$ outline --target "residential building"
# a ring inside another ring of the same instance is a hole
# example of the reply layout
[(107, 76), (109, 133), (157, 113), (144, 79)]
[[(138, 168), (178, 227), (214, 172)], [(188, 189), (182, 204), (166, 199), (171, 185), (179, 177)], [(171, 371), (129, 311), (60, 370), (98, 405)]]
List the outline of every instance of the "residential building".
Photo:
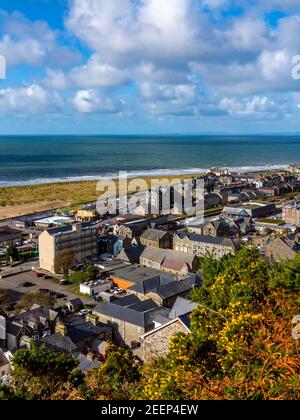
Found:
[(75, 224), (71, 226), (67, 226), (45, 230), (39, 237), (39, 258), (40, 268), (49, 272), (55, 273), (55, 263), (57, 255), (62, 251), (68, 250), (74, 253), (74, 265), (84, 262), (86, 258), (93, 257), (98, 255), (98, 234), (97, 228), (94, 224), (86, 223), (84, 224)]
[(140, 258), (140, 264), (146, 267), (153, 268), (159, 270), (165, 271), (177, 275), (184, 276), (192, 272), (196, 272), (199, 267), (199, 263), (198, 259), (196, 255), (190, 255), (183, 252), (178, 252), (175, 250), (165, 250), (151, 247), (147, 247), (142, 254)]
[(227, 238), (219, 237), (208, 236), (196, 234), (190, 234), (182, 233), (174, 236), (174, 248), (176, 251), (193, 255), (197, 255), (200, 258), (210, 254), (215, 257), (213, 258), (219, 259), (228, 254), (234, 254), (239, 246), (239, 241)]
[(282, 210), (282, 218), (286, 223), (295, 225), (296, 227), (300, 227), (300, 203), (294, 203), (296, 204), (292, 204), (284, 206)]
[(145, 246), (141, 245), (134, 245), (136, 246), (132, 246), (126, 249), (124, 248), (118, 255), (118, 259), (132, 264), (138, 264), (140, 260), (140, 257), (143, 252), (145, 248)]
[(162, 276), (158, 276), (153, 278), (147, 279), (133, 286), (128, 289), (128, 293), (136, 295), (139, 299), (143, 300), (147, 299), (151, 299), (159, 305), (162, 306), (171, 308), (179, 295), (184, 297), (188, 295), (190, 291), (196, 287), (200, 287), (202, 283), (201, 276), (194, 274), (189, 274), (187, 277), (181, 280), (173, 280), (167, 277)]
[(26, 337), (29, 339), (38, 339), (47, 335), (51, 335), (54, 331), (56, 322), (59, 316), (58, 311), (37, 305), (33, 305), (31, 309), (29, 310), (13, 316), (5, 320), (3, 327), (5, 331), (5, 347), (9, 350), (19, 347), (24, 344), (22, 340)]
[(172, 235), (168, 232), (150, 228), (143, 232), (143, 233), (140, 238), (140, 243), (146, 247), (155, 247), (165, 249), (171, 249), (172, 247)]
[(283, 237), (277, 238), (266, 246), (265, 251), (266, 256), (278, 262), (285, 260), (290, 260), (294, 259), (296, 255), (300, 252), (300, 245), (298, 241), (292, 236), (290, 237)]
[(150, 299), (142, 301), (132, 294), (123, 298), (114, 300), (113, 302), (106, 304), (101, 304), (94, 308), (93, 312), (98, 318), (100, 322), (113, 328), (113, 342), (118, 345), (124, 347), (128, 347), (132, 349), (140, 349), (141, 336), (155, 328), (154, 319), (155, 315), (161, 311), (161, 309), (155, 302)]
[(169, 352), (170, 345), (173, 336), (180, 333), (183, 334), (188, 334), (191, 332), (187, 326), (180, 318), (175, 318), (177, 319), (172, 320), (145, 334), (141, 338), (142, 343), (141, 346), (141, 356), (142, 360), (146, 363), (150, 363), (159, 357), (165, 357)]
[(15, 229), (8, 226), (0, 226), (0, 248), (3, 248), (12, 245), (16, 244), (16, 243), (21, 241), (22, 237), (21, 232)]
[[(221, 237), (234, 237), (238, 236), (239, 232), (237, 225), (233, 224), (231, 220), (220, 219), (218, 220), (212, 221), (207, 223), (203, 225), (203, 227), (201, 231), (201, 234), (206, 236)], [(191, 231), (190, 228), (189, 231)]]

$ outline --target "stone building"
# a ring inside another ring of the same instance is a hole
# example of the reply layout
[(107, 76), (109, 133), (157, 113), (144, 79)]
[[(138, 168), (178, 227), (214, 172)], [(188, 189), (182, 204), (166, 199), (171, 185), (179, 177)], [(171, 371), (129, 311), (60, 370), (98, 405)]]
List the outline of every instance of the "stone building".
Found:
[(239, 242), (228, 238), (208, 236), (196, 234), (188, 234), (184, 233), (182, 234), (178, 234), (174, 236), (174, 249), (179, 252), (195, 255), (200, 258), (205, 256), (209, 254), (214, 256), (214, 258), (219, 259), (228, 254), (234, 254), (239, 246)]
[(143, 246), (150, 247), (155, 247), (165, 249), (171, 249), (172, 247), (172, 236), (169, 232), (153, 229), (148, 229), (142, 234), (140, 238), (140, 242)]
[(172, 337), (176, 334), (181, 333), (185, 334), (189, 334), (190, 330), (180, 318), (177, 318), (147, 333), (142, 336), (141, 357), (145, 363), (149, 363), (153, 360), (159, 357), (165, 357), (169, 353), (169, 349), (171, 342)]

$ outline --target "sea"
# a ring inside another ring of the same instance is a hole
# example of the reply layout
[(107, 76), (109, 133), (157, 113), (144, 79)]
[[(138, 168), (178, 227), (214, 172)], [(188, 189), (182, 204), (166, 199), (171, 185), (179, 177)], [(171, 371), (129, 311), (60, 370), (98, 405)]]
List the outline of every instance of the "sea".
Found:
[(285, 168), (291, 164), (300, 163), (300, 136), (203, 136), (190, 136), (185, 136), (0, 136), (0, 186), (12, 186), (83, 180), (116, 177), (120, 171), (127, 171), (129, 177), (141, 176), (176, 175), (202, 172), (212, 167), (227, 168), (233, 171), (248, 172), (259, 170), (278, 169)]

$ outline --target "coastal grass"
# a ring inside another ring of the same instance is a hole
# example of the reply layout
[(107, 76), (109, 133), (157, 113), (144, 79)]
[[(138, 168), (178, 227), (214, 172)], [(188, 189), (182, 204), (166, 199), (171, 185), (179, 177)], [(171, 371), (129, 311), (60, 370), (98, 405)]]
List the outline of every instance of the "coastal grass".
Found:
[[(60, 201), (65, 203), (70, 206), (83, 204), (87, 202), (96, 201), (101, 193), (96, 190), (97, 182), (96, 180), (94, 181), (80, 181), (56, 183), (35, 185), (4, 187), (0, 187), (0, 206), (2, 207), (29, 204), (43, 202), (55, 202)], [(186, 174), (185, 175), (158, 177), (155, 178), (159, 179), (165, 179), (172, 180), (177, 179), (181, 181), (185, 179), (190, 179), (201, 174)], [(143, 177), (150, 188), (151, 182), (152, 177)]]

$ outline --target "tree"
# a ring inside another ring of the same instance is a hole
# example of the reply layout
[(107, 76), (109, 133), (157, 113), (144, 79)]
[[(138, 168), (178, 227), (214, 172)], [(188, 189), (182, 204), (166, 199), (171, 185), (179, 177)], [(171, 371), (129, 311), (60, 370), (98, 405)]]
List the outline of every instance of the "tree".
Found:
[(272, 264), (269, 275), (270, 281), (270, 286), (277, 289), (279, 288), (283, 288), (290, 291), (300, 291), (300, 256), (298, 253), (294, 260), (288, 260), (277, 263)]
[(135, 360), (131, 351), (111, 344), (107, 347), (106, 356), (106, 360), (99, 368), (92, 371), (87, 374), (86, 383), (88, 395), (89, 399), (124, 399), (129, 399), (132, 391), (137, 385), (140, 378), (139, 367), (140, 367), (139, 363)]
[(50, 308), (54, 306), (56, 302), (56, 298), (55, 297), (43, 292), (35, 292), (33, 293), (25, 294), (15, 307), (15, 312), (19, 312), (22, 310), (28, 310), (35, 304), (42, 306), (50, 307)]
[(89, 265), (85, 270), (86, 271), (81, 271), (71, 274), (68, 278), (69, 282), (73, 283), (74, 284), (79, 284), (83, 283), (88, 282), (95, 279), (98, 273), (98, 271), (97, 267), (93, 265)]
[(15, 353), (13, 361), (14, 367), (10, 383), (12, 389), (16, 395), (22, 395), (22, 399), (32, 400), (30, 399), (40, 400), (51, 399), (53, 394), (57, 392), (62, 388), (68, 387), (69, 392), (74, 388), (69, 379), (71, 374), (78, 365), (78, 360), (68, 354), (60, 353), (56, 353), (45, 348), (45, 346), (37, 346), (32, 344), (31, 349), (23, 349), (19, 350)]
[(7, 262), (19, 261), (19, 253), (15, 245), (12, 245), (8, 247), (6, 251), (5, 256)]
[(67, 250), (63, 250), (58, 253), (55, 259), (55, 272), (58, 273), (62, 273), (66, 278), (67, 276), (68, 278), (70, 269), (74, 263), (75, 259), (75, 255), (74, 255), (73, 251), (69, 250), (65, 249)]

